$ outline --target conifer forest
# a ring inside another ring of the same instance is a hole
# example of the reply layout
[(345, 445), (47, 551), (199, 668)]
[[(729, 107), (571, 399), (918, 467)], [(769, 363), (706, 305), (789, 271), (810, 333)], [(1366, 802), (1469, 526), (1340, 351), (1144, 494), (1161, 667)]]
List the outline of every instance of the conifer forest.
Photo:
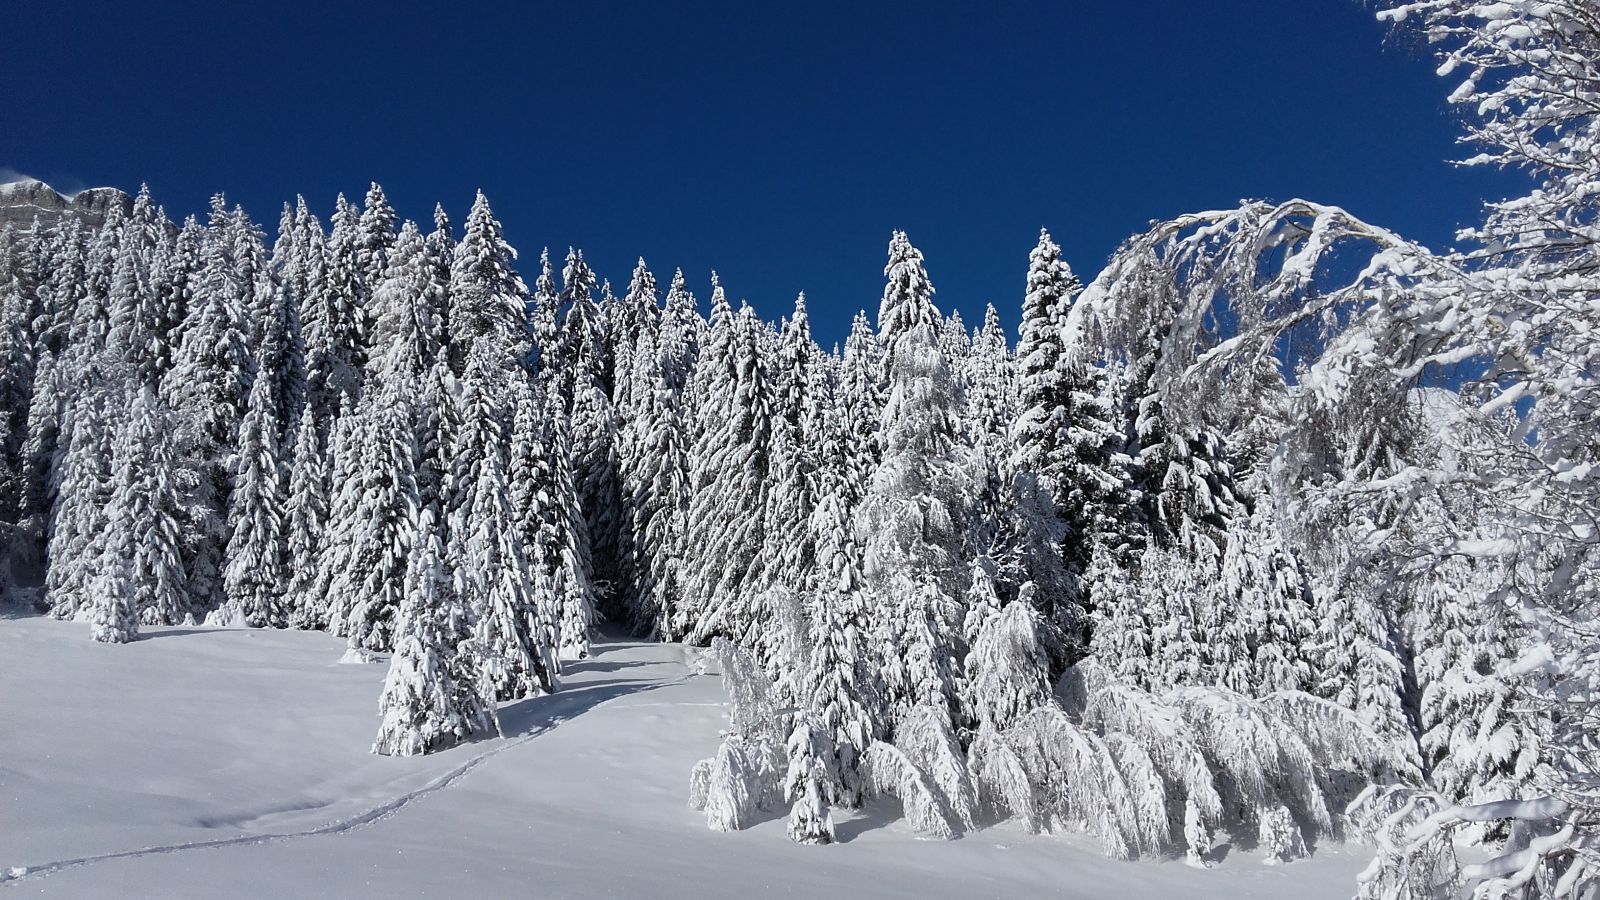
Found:
[(1452, 72), (1469, 163), (1530, 173), (1529, 191), (1488, 205), (1455, 250), (1431, 249), (1328, 204), (1258, 201), (1159, 222), (1125, 240), (1098, 273), (1074, 273), (1048, 231), (1016, 254), (1021, 326), (1009, 335), (994, 305), (975, 323), (939, 307), (939, 267), (902, 231), (888, 236), (881, 301), (857, 315), (842, 346), (819, 345), (805, 303), (758, 312), (715, 275), (638, 266), (612, 283), (591, 270), (580, 250), (514, 250), (483, 192), (460, 223), (442, 210), (395, 210), (377, 183), (361, 197), (285, 203), (275, 224), (214, 196), (209, 214), (173, 222), (148, 190), (110, 197), (102, 217), (44, 216), (0, 231), (0, 573), (9, 604), (83, 626), (86, 640), (121, 646), (158, 627), (320, 630), (347, 642), (346, 661), (386, 661), (372, 754), (413, 757), (499, 736), (505, 703), (561, 695), (566, 672), (609, 636), (681, 644), (693, 670), (721, 676), (730, 719), (702, 762), (673, 776), (710, 830), (737, 831), (779, 817), (794, 843), (833, 844), (836, 815), (878, 804), (923, 838), (948, 839), (998, 828), (1083, 836), (1111, 858), (1217, 863), (1224, 843), (1285, 863), (1346, 842), (1372, 848), (1354, 890), (1360, 898), (1600, 897), (1600, 198), (1600, 11), (1591, 0), (1491, 3), (1417, 0), (1379, 12)]

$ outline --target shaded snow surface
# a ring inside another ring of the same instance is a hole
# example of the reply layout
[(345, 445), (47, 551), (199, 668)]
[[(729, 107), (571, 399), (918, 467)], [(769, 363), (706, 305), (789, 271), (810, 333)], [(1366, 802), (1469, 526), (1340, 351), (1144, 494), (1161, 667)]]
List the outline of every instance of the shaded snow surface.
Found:
[(0, 878), (0, 896), (197, 898), (628, 897), (708, 900), (790, 895), (918, 898), (1348, 898), (1368, 855), (1359, 848), (1325, 847), (1311, 860), (1274, 868), (1239, 852), (1211, 871), (1174, 863), (1118, 863), (1102, 858), (1081, 838), (1026, 835), (1003, 825), (947, 843), (916, 840), (890, 807), (836, 820), (841, 843), (825, 848), (791, 844), (780, 817), (735, 834), (713, 833), (686, 803), (691, 765), (714, 752), (726, 720), (724, 691), (716, 675), (690, 675), (679, 645), (601, 642), (594, 659), (569, 665), (560, 694), (501, 706), (507, 738), (479, 741), (424, 758), (396, 759), (372, 756), (383, 665), (339, 665), (344, 643), (319, 633), (237, 629), (151, 628), (133, 645), (94, 645), (84, 625), (26, 616), (0, 619)]

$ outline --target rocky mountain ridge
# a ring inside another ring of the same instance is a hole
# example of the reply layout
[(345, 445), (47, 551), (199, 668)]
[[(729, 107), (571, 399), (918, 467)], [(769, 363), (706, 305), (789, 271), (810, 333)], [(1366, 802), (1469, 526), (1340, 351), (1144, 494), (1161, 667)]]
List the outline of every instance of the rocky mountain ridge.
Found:
[(88, 189), (67, 197), (42, 181), (28, 179), (0, 185), (0, 229), (10, 226), (19, 229), (29, 228), (36, 219), (45, 227), (50, 227), (66, 216), (75, 216), (90, 228), (98, 228), (103, 223), (112, 205), (121, 205), (125, 213), (131, 211), (132, 199), (128, 194), (116, 188), (102, 187)]

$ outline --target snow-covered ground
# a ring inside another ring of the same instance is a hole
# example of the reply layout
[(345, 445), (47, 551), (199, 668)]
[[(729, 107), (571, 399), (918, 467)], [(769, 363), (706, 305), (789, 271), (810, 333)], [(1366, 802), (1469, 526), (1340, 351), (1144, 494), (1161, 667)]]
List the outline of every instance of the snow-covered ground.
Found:
[(839, 844), (814, 848), (787, 842), (781, 817), (733, 835), (710, 832), (686, 802), (691, 765), (716, 750), (726, 696), (715, 675), (691, 675), (681, 646), (615, 641), (599, 644), (594, 659), (570, 666), (559, 695), (502, 706), (505, 739), (480, 741), (425, 758), (397, 759), (370, 755), (384, 665), (338, 665), (344, 643), (319, 633), (232, 629), (153, 628), (129, 645), (94, 644), (83, 625), (22, 616), (0, 619), (0, 874), (27, 871), (0, 883), (0, 895), (102, 898), (694, 897), (741, 898), (775, 895), (877, 897), (1348, 898), (1368, 854), (1359, 847), (1323, 847), (1311, 860), (1274, 868), (1238, 852), (1214, 870), (1198, 870), (1179, 863), (1115, 863), (1077, 839), (991, 828), (948, 843), (920, 841), (885, 808), (838, 820)]

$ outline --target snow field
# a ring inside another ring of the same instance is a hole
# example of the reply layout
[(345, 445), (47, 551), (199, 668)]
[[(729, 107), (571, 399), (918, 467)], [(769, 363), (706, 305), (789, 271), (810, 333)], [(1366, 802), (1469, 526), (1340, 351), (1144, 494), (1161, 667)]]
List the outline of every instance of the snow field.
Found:
[[(730, 898), (848, 894), (867, 897), (1295, 897), (1301, 900), (1348, 897), (1369, 854), (1361, 848), (1323, 847), (1308, 861), (1267, 868), (1251, 855), (1232, 854), (1216, 870), (1198, 870), (1179, 863), (1119, 863), (1105, 860), (1091, 842), (1075, 836), (1030, 836), (1002, 825), (949, 843), (917, 840), (892, 807), (870, 807), (854, 817), (835, 809), (839, 844), (818, 848), (789, 843), (782, 814), (735, 834), (712, 833), (685, 801), (692, 764), (712, 752), (728, 722), (721, 678), (691, 674), (680, 645), (606, 641), (591, 660), (569, 664), (561, 693), (500, 706), (505, 739), (477, 741), (423, 757), (389, 758), (369, 754), (384, 666), (338, 665), (344, 643), (322, 633), (239, 629), (148, 628), (139, 642), (118, 646), (95, 645), (81, 624), (29, 617), (0, 623), (0, 872), (19, 866), (34, 871), (0, 883), (0, 891), (59, 897), (195, 898), (600, 897)], [(135, 854), (51, 870), (50, 864), (129, 851)], [(209, 848), (138, 850), (217, 841), (239, 841)]]

